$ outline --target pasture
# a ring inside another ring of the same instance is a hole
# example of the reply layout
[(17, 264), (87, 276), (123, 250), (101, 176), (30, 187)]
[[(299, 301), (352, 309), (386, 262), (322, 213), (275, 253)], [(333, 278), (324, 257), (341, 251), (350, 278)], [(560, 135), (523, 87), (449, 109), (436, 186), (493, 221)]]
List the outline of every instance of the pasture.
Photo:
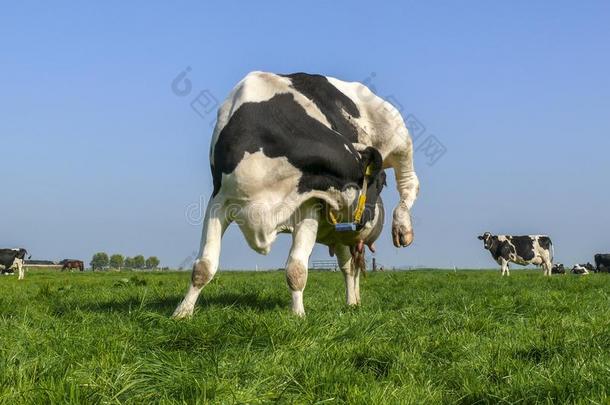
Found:
[(345, 308), (342, 274), (311, 271), (305, 295), (306, 319), (298, 319), (289, 312), (290, 298), (282, 272), (220, 272), (203, 293), (193, 319), (179, 322), (168, 318), (186, 290), (190, 273), (63, 273), (32, 270), (21, 283), (14, 277), (0, 277), (0, 403), (268, 403), (535, 403), (609, 403), (610, 380), (610, 277), (603, 274), (581, 277), (568, 275), (543, 278), (540, 271), (514, 270), (510, 278), (501, 278), (498, 271), (426, 271), (371, 273), (361, 281), (363, 305), (355, 309)]

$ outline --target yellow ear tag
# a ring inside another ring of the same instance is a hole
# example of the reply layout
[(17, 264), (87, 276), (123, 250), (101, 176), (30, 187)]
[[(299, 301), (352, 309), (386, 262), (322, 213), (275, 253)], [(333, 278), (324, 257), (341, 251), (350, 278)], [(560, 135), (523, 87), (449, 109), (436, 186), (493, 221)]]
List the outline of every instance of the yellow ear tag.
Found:
[(361, 194), (358, 200), (358, 204), (354, 215), (354, 219), (356, 223), (360, 223), (365, 208), (366, 198), (366, 194)]
[(329, 209), (329, 218), (331, 222), (331, 224), (335, 225), (337, 224), (337, 220), (336, 217), (330, 208)]

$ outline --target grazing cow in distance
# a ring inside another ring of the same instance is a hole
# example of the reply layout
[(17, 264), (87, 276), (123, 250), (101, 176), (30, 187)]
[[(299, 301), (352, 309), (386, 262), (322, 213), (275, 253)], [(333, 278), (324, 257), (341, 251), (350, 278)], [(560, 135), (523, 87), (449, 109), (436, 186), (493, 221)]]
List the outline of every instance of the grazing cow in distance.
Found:
[(2, 270), (2, 274), (12, 273), (11, 267), (15, 266), (17, 267), (19, 276), (18, 279), (23, 281), (25, 271), (24, 264), (25, 258), (28, 253), (26, 249), (20, 248), (13, 249), (0, 249), (0, 265), (4, 266), (4, 270)]
[(359, 277), (363, 261), (364, 245), (372, 247), (382, 228), (384, 212), (379, 194), (385, 182), (384, 168), (393, 168), (400, 199), (393, 213), (392, 234), (394, 245), (398, 247), (411, 245), (413, 238), (410, 211), (418, 193), (419, 183), (413, 165), (413, 144), (400, 113), (389, 103), (378, 97), (362, 84), (346, 82), (330, 77), (300, 73), (285, 75), (253, 71), (240, 81), (219, 109), (209, 154), (214, 187), (205, 216), (199, 254), (193, 268), (191, 284), (185, 297), (174, 313), (174, 317), (181, 318), (191, 315), (201, 290), (214, 276), (218, 268), (222, 237), (229, 224), (236, 221), (250, 247), (258, 253), (267, 254), (278, 233), (292, 233), (292, 243), (285, 268), (287, 282), (292, 295), (292, 311), (299, 316), (304, 316), (303, 293), (307, 280), (309, 257), (316, 242), (327, 245), (331, 254), (336, 254), (345, 280), (347, 305), (360, 304)]
[(489, 251), (496, 262), (501, 265), (501, 274), (509, 276), (509, 264), (510, 262), (525, 266), (530, 264), (537, 265), (541, 265), (545, 276), (550, 276), (552, 271), (553, 251), (552, 241), (548, 236), (544, 235), (510, 236), (512, 235), (493, 235), (487, 232), (477, 237), (484, 242), (484, 248)]
[(593, 267), (590, 263), (588, 263), (584, 265), (579, 264), (575, 264), (573, 268), (571, 269), (571, 273), (579, 275), (588, 275), (590, 272), (594, 270)]
[(566, 272), (566, 270), (563, 264), (554, 264), (551, 270), (551, 274), (565, 274)]
[(589, 271), (590, 272), (596, 272), (596, 269), (594, 265), (593, 265), (589, 262), (585, 263), (587, 264), (577, 264), (582, 267), (583, 267)]
[(595, 253), (594, 258), (597, 273), (598, 272), (610, 273), (610, 254), (596, 254)]
[(65, 259), (60, 262), (61, 265), (62, 263), (62, 271), (69, 269), (69, 270), (76, 269), (80, 270), (82, 273), (84, 270), (84, 262), (79, 260), (75, 260)]

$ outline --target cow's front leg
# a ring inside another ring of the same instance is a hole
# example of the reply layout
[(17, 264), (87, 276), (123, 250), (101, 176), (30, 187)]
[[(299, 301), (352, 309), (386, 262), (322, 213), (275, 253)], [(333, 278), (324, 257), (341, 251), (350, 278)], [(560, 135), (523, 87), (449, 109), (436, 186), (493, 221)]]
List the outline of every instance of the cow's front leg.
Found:
[(501, 268), (501, 276), (503, 276), (507, 274), (508, 270), (508, 261), (501, 257), (496, 261), (500, 264)]
[(199, 257), (194, 264), (191, 279), (191, 283), (185, 297), (174, 312), (173, 317), (178, 319), (187, 317), (193, 314), (195, 305), (199, 295), (203, 287), (212, 280), (218, 268), (221, 246), (221, 240), (224, 233), (231, 221), (228, 217), (228, 211), (223, 203), (210, 199), (206, 212), (202, 234), (201, 247)]
[(23, 280), (24, 278), (25, 269), (23, 265), (23, 260), (19, 260), (17, 263), (18, 272), (19, 276), (18, 275), (18, 280)]
[(335, 248), (335, 252), (337, 256), (339, 265), (344, 276), (346, 291), (346, 301), (347, 305), (351, 306), (360, 304), (359, 283), (359, 276), (360, 270), (357, 266), (353, 265), (353, 259), (349, 247), (344, 245), (337, 245)]
[(318, 228), (318, 220), (312, 217), (308, 216), (295, 226), (293, 233), (293, 240), (286, 266), (286, 279), (292, 295), (292, 312), (301, 317), (305, 315), (303, 300), (303, 292), (306, 285), (308, 273), (308, 261), (316, 241), (316, 237)]
[(414, 169), (412, 157), (412, 141), (408, 139), (406, 147), (400, 149), (389, 157), (389, 163), (393, 168), (395, 173), (397, 189), (400, 197), (399, 203), (393, 211), (392, 234), (393, 243), (397, 247), (402, 247), (409, 246), (413, 241), (414, 237), (410, 211), (417, 197), (419, 190), (419, 181)]

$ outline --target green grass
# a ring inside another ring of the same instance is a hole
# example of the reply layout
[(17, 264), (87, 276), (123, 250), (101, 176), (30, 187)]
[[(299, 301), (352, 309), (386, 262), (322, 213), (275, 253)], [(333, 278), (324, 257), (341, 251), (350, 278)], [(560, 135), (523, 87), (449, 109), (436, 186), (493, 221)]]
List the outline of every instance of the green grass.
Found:
[(342, 274), (311, 272), (305, 295), (306, 319), (297, 319), (289, 313), (289, 296), (283, 273), (221, 272), (204, 291), (193, 319), (184, 322), (168, 318), (186, 290), (189, 273), (62, 273), (50, 272), (29, 272), (22, 283), (14, 277), (0, 277), (0, 403), (267, 403), (484, 403), (610, 403), (610, 279), (607, 275), (542, 277), (541, 272), (513, 271), (510, 278), (501, 278), (498, 272), (467, 272), (425, 271), (371, 274), (361, 282), (363, 305), (355, 309), (345, 308)]

